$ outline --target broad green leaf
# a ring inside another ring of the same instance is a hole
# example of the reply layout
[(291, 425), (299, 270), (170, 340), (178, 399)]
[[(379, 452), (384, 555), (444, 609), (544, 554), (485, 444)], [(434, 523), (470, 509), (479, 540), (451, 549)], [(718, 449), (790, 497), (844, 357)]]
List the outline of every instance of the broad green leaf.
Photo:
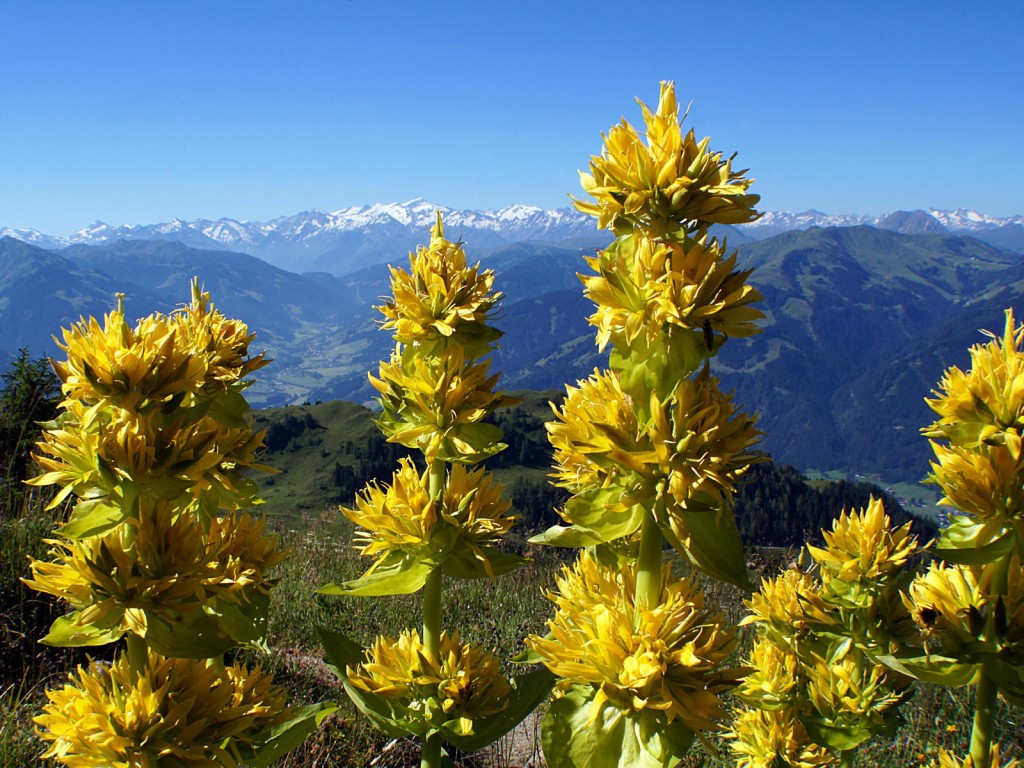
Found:
[(447, 723), (440, 730), (442, 738), (461, 750), (469, 752), (481, 749), (496, 741), (510, 731), (530, 714), (548, 696), (555, 682), (555, 676), (544, 667), (524, 675), (514, 678), (510, 682), (513, 689), (508, 698), (508, 706), (502, 711), (490, 717), (474, 719), (472, 734), (459, 733), (457, 729), (458, 719)]
[(573, 548), (580, 548), (593, 546), (602, 543), (601, 537), (595, 532), (579, 526), (556, 526), (551, 527), (545, 531), (528, 539), (528, 543), (535, 544)]
[(234, 391), (230, 391), (215, 398), (211, 404), (207, 413), (212, 418), (225, 426), (237, 429), (244, 429), (250, 426), (245, 416), (250, 410), (248, 403), (241, 393)]
[(995, 682), (1001, 694), (1012, 703), (1020, 705), (1024, 700), (1024, 665), (1010, 663), (996, 656), (985, 663), (985, 675)]
[(716, 579), (739, 587), (749, 592), (753, 590), (747, 571), (743, 542), (730, 509), (683, 509), (675, 506), (670, 513), (682, 523), (681, 527), (685, 533), (685, 538), (677, 537), (667, 519), (656, 513), (660, 530), (676, 551), (696, 567)]
[[(445, 559), (442, 567), (445, 574), (454, 578), (467, 579), (487, 578), (490, 576), (483, 562), (474, 555), (467, 545), (457, 549)], [(495, 577), (509, 572), (530, 561), (526, 558), (512, 553), (504, 552), (492, 547), (480, 547), (489, 563)]]
[(619, 345), (614, 346), (609, 359), (609, 367), (618, 373), (624, 391), (633, 397), (637, 404), (647, 404), (653, 391), (663, 397), (674, 391), (679, 381), (692, 376), (712, 353), (703, 345), (703, 332), (679, 329), (669, 334), (660, 334), (650, 346), (642, 334), (627, 349)]
[(218, 617), (199, 610), (173, 615), (163, 611), (160, 616), (147, 614), (146, 642), (151, 648), (164, 655), (180, 658), (203, 659), (221, 655), (238, 644), (224, 630)]
[(662, 765), (674, 765), (688, 752), (694, 738), (694, 732), (678, 719), (669, 724), (667, 715), (661, 711), (648, 709), (637, 713), (634, 717), (637, 739), (644, 749)]
[(330, 583), (317, 591), (321, 594), (372, 596), (411, 594), (422, 588), (430, 574), (437, 566), (431, 561), (423, 560), (401, 552), (392, 552), (386, 556), (374, 570), (357, 579), (338, 585)]
[(301, 745), (321, 724), (324, 720), (338, 709), (337, 705), (328, 702), (289, 709), (290, 717), (286, 720), (261, 733), (254, 736), (253, 741), (260, 745), (255, 751), (247, 745), (239, 749), (244, 764), (253, 768), (266, 768), (279, 758)]
[(259, 644), (266, 636), (270, 600), (269, 595), (254, 589), (248, 589), (245, 601), (239, 604), (219, 601), (216, 606), (221, 625), (228, 635), (239, 644)]
[(54, 620), (48, 633), (40, 642), (46, 645), (65, 647), (87, 647), (104, 645), (117, 641), (124, 633), (120, 630), (106, 630), (90, 625), (79, 626), (74, 623), (80, 612), (74, 612)]
[(842, 751), (853, 749), (873, 737), (874, 731), (866, 725), (846, 726), (838, 726), (824, 722), (821, 718), (809, 716), (798, 715), (808, 734), (815, 743), (835, 750)]
[(1015, 542), (1015, 536), (1013, 531), (1008, 532), (996, 539), (980, 547), (976, 546), (976, 537), (982, 526), (969, 521), (965, 517), (954, 518), (954, 523), (941, 532), (938, 544), (933, 551), (939, 557), (949, 562), (964, 565), (984, 565), (998, 560), (1011, 552)]
[(83, 500), (76, 504), (68, 522), (58, 529), (59, 533), (69, 539), (81, 539), (106, 533), (123, 523), (128, 516), (122, 507), (110, 504), (106, 498)]
[(952, 687), (962, 687), (976, 682), (981, 669), (981, 665), (964, 663), (958, 660), (936, 655), (907, 658), (900, 658), (890, 655), (881, 655), (876, 657), (878, 661), (886, 666), (910, 677), (927, 682)]
[(591, 705), (595, 690), (589, 686), (575, 686), (562, 696), (553, 700), (543, 720), (541, 738), (544, 753), (548, 768), (662, 768), (670, 764), (657, 759), (640, 744), (634, 723), (627, 712), (607, 702), (591, 717)]

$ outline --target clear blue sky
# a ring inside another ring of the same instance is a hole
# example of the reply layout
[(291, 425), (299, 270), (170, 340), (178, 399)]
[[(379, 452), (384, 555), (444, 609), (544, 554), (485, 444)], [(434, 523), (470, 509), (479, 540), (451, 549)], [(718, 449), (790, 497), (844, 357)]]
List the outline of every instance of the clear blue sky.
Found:
[(635, 96), (656, 104), (659, 80), (675, 79), (681, 101), (693, 100), (689, 123), (752, 173), (765, 210), (870, 213), (925, 207), (971, 207), (1000, 216), (1024, 211), (1024, 1), (981, 2), (657, 2), (354, 0), (307, 2), (11, 0), (0, 6), (0, 224), (64, 235), (97, 219), (113, 224), (224, 217), (263, 220), (300, 211), (421, 197), (455, 208), (495, 208), (516, 202), (559, 208), (578, 190), (577, 172), (600, 147), (600, 133), (624, 116), (637, 123)]

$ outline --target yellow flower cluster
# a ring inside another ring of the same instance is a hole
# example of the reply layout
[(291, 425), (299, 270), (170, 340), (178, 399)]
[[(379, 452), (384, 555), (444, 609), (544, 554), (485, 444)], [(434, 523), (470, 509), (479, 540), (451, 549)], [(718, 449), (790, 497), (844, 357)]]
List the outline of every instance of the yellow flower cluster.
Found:
[[(969, 754), (962, 760), (952, 753), (944, 749), (939, 751), (938, 760), (931, 764), (936, 768), (975, 768), (974, 760)], [(989, 755), (989, 763), (980, 768), (1020, 768), (1024, 763), (1016, 759), (1003, 763), (1000, 757), (1000, 745), (997, 743), (992, 745)]]
[(744, 223), (756, 218), (755, 206), (760, 196), (745, 193), (752, 181), (744, 178), (745, 171), (733, 171), (731, 160), (724, 160), (721, 153), (708, 150), (709, 138), (697, 142), (692, 130), (683, 136), (673, 83), (663, 81), (657, 111), (653, 113), (640, 101), (646, 129), (646, 139), (625, 120), (609, 131), (601, 157), (591, 157), (590, 173), (580, 173), (582, 187), (596, 200), (592, 203), (573, 201), (578, 209), (598, 217), (599, 228), (621, 230), (636, 227), (658, 236), (698, 222), (702, 225)]
[(671, 396), (663, 400), (651, 392), (648, 419), (641, 420), (614, 372), (596, 372), (588, 379), (568, 388), (562, 408), (554, 411), (559, 421), (547, 424), (556, 464), (553, 474), (559, 485), (574, 492), (590, 487), (621, 489), (620, 501), (624, 509), (656, 495), (659, 484), (677, 506), (685, 509), (693, 504), (717, 506), (732, 495), (735, 483), (754, 457), (748, 452), (760, 434), (753, 426), (755, 420), (734, 411), (732, 398), (719, 390), (716, 378), (705, 372), (695, 379), (680, 380)]
[(529, 635), (526, 642), (561, 679), (559, 686), (563, 690), (577, 683), (593, 686), (592, 720), (606, 704), (629, 711), (664, 710), (670, 723), (677, 719), (693, 730), (715, 729), (724, 712), (719, 695), (734, 686), (741, 671), (721, 668), (737, 644), (734, 635), (720, 626), (719, 616), (705, 608), (702, 592), (689, 580), (674, 580), (667, 564), (662, 571), (659, 602), (648, 608), (637, 604), (635, 568), (630, 564), (616, 570), (595, 561), (584, 552), (573, 567), (566, 567), (556, 579), (557, 591), (547, 594), (559, 610), (549, 622), (550, 636)]
[(911, 679), (872, 661), (868, 655), (855, 648), (851, 648), (839, 658), (827, 658), (814, 654), (812, 665), (806, 665), (808, 698), (816, 713), (826, 725), (839, 728), (844, 727), (872, 728), (881, 731), (886, 730), (896, 706), (908, 696)]
[(248, 407), (239, 393), (248, 385), (241, 378), (266, 363), (262, 356), (247, 357), (252, 336), (244, 324), (226, 319), (209, 304), (209, 297), (193, 283), (193, 303), (170, 315), (152, 314), (131, 327), (120, 309), (107, 315), (102, 325), (92, 317), (63, 332), (67, 361), (54, 364), (63, 381), (63, 414), (44, 434), (36, 459), (45, 472), (30, 482), (37, 485), (61, 484), (54, 506), (73, 493), (87, 509), (101, 503), (120, 508), (126, 518), (136, 497), (180, 498), (183, 505), (208, 516), (220, 509), (237, 509), (253, 502), (255, 484), (241, 476), (243, 468), (260, 468), (255, 456), (262, 443), (262, 433), (254, 433)]
[(834, 764), (836, 760), (827, 750), (813, 742), (794, 711), (789, 709), (746, 709), (737, 715), (731, 725), (729, 745), (739, 768), (777, 768), (782, 765), (791, 768), (817, 768)]
[(396, 350), (390, 361), (380, 363), (380, 378), (368, 377), (379, 393), (383, 412), (377, 423), (389, 441), (421, 450), (428, 464), (438, 460), (475, 463), (504, 448), (497, 440), (501, 433), (496, 427), (481, 422), (494, 409), (516, 402), (493, 390), (501, 374), (489, 375), (489, 361), (470, 362), (461, 347), (452, 347), (442, 356), (423, 356), (414, 348), (403, 351)]
[(399, 343), (425, 346), (430, 353), (439, 352), (439, 345), (461, 346), (473, 356), (487, 351), (487, 345), (502, 334), (487, 324), (488, 315), (492, 312), (501, 298), (501, 294), (492, 290), (494, 274), (492, 270), (479, 270), (479, 264), (469, 267), (462, 244), (445, 239), (443, 222), (438, 211), (429, 246), (420, 248), (410, 256), (410, 272), (391, 266), (392, 297), (376, 308), (387, 318), (381, 328), (394, 330), (394, 337)]
[(243, 763), (242, 749), (254, 746), (251, 737), (280, 721), (286, 702), (286, 693), (258, 668), (251, 671), (240, 665), (229, 666), (223, 673), (203, 660), (183, 660), (152, 655), (139, 673), (134, 672), (123, 655), (111, 663), (93, 662), (88, 669), (80, 668), (65, 687), (47, 692), (49, 703), (35, 720), (43, 739), (52, 743), (43, 758), (55, 758), (71, 768), (155, 768), (172, 765), (188, 768), (236, 768)]
[(981, 445), (1004, 445), (1015, 459), (1020, 457), (1022, 435), (1024, 431), (1024, 351), (1020, 348), (1024, 337), (1024, 326), (1015, 326), (1013, 311), (1008, 309), (1002, 339), (992, 336), (990, 343), (974, 345), (970, 350), (972, 367), (966, 373), (954, 366), (945, 372), (935, 398), (926, 402), (941, 417), (923, 432), (927, 437), (948, 439), (952, 445), (973, 449)]
[[(931, 564), (928, 571), (914, 580), (905, 599), (907, 606), (921, 630), (927, 648), (947, 656), (974, 663), (998, 656), (1017, 665), (1024, 663), (1024, 570), (1018, 557), (1012, 555), (1007, 564), (994, 563), (978, 566)], [(1005, 577), (1005, 584), (997, 583)]]
[(472, 721), (499, 713), (506, 708), (512, 688), (500, 670), (500, 661), (490, 652), (460, 641), (459, 633), (441, 633), (439, 657), (431, 654), (424, 647), (416, 630), (405, 630), (395, 640), (379, 636), (367, 651), (365, 661), (355, 666), (346, 667), (346, 675), (351, 684), (363, 690), (391, 700), (408, 710), (409, 716), (418, 717), (434, 729), (451, 720), (462, 720), (463, 733), (472, 733)]
[(602, 351), (610, 342), (617, 346), (630, 346), (642, 335), (649, 347), (658, 336), (674, 328), (699, 332), (709, 352), (717, 347), (714, 337), (705, 338), (713, 332), (729, 337), (746, 337), (760, 332), (755, 322), (764, 315), (751, 305), (764, 299), (757, 290), (745, 283), (751, 270), (736, 271), (736, 254), (726, 257), (717, 241), (706, 236), (681, 242), (658, 242), (639, 233), (619, 238), (606, 249), (585, 260), (597, 275), (581, 275), (586, 295), (599, 306), (588, 321), (598, 329), (597, 342)]
[(133, 327), (127, 322), (122, 308), (107, 314), (102, 325), (94, 318), (83, 320), (64, 331), (61, 347), (67, 354), (67, 360), (54, 365), (62, 381), (65, 398), (92, 406), (109, 404), (125, 410), (140, 413), (163, 408), (174, 400), (179, 407), (194, 405), (198, 392), (222, 391), (269, 362), (261, 355), (248, 357), (248, 347), (253, 338), (244, 323), (226, 318), (211, 305), (207, 294), (200, 291), (197, 280), (192, 283), (192, 305), (170, 315), (154, 314), (142, 319)]
[(257, 594), (267, 594), (273, 583), (266, 575), (268, 570), (283, 560), (276, 536), (264, 535), (264, 520), (236, 513), (212, 520), (208, 533), (192, 516), (176, 514), (167, 502), (158, 501), (139, 518), (104, 535), (65, 541), (49, 539), (51, 562), (32, 561), (32, 579), (25, 582), (32, 588), (66, 601), (75, 612), (69, 619), (79, 629), (97, 628), (105, 631), (105, 643), (129, 632), (145, 638), (150, 621), (156, 616), (172, 624), (186, 614), (216, 610), (217, 603), (246, 603)]
[(870, 582), (882, 587), (891, 582), (892, 575), (902, 569), (917, 550), (917, 540), (910, 532), (910, 522), (893, 531), (881, 499), (872, 497), (864, 510), (843, 511), (833, 523), (833, 529), (821, 531), (827, 547), (823, 548), (808, 545), (807, 549), (819, 564), (825, 586), (832, 579), (848, 582)]
[(354, 535), (361, 554), (378, 558), (369, 574), (392, 552), (406, 552), (440, 562), (460, 550), (466, 550), (469, 556), (482, 564), (490, 576), (495, 576), (484, 548), (500, 540), (514, 524), (516, 516), (508, 514), (512, 505), (502, 496), (504, 488), (482, 469), (470, 470), (460, 464), (452, 465), (439, 503), (430, 497), (428, 471), (419, 473), (410, 459), (401, 459), (399, 469), (394, 473), (391, 485), (382, 487), (373, 481), (356, 496), (356, 508), (342, 508), (343, 513), (359, 527)]

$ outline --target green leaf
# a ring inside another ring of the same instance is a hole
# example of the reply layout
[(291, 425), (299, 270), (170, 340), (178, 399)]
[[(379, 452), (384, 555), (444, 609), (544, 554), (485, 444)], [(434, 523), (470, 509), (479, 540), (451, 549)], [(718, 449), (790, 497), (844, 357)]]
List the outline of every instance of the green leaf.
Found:
[(219, 600), (216, 607), (223, 629), (237, 644), (258, 644), (266, 637), (270, 600), (269, 595), (249, 588), (242, 603), (229, 603)]
[(77, 611), (54, 620), (49, 632), (40, 642), (46, 645), (65, 647), (87, 647), (105, 645), (116, 641), (122, 637), (123, 631), (114, 629), (104, 630), (92, 625), (79, 625), (75, 623), (80, 612)]
[(59, 533), (69, 539), (80, 539), (106, 533), (123, 523), (128, 516), (121, 506), (111, 505), (106, 498), (82, 500), (76, 504), (68, 522), (58, 529)]
[(187, 613), (179, 614), (171, 614), (165, 611), (158, 616), (147, 612), (146, 642), (151, 648), (164, 655), (179, 658), (201, 659), (219, 656), (237, 644), (224, 630), (218, 617), (198, 609)]
[(872, 738), (874, 732), (866, 723), (853, 726), (840, 726), (824, 722), (821, 718), (809, 716), (798, 715), (799, 719), (804, 726), (812, 740), (819, 745), (840, 751), (854, 749), (866, 741)]
[(686, 540), (677, 537), (670, 524), (662, 515), (656, 514), (660, 530), (676, 551), (696, 567), (716, 579), (739, 587), (749, 592), (753, 590), (747, 571), (743, 542), (730, 509), (683, 509), (675, 506), (669, 513), (681, 521), (686, 533)]
[[(1008, 532), (996, 539), (980, 547), (976, 546), (975, 537), (970, 535), (976, 529), (980, 530), (981, 526), (971, 523), (955, 523), (943, 530), (940, 535), (939, 543), (933, 551), (939, 557), (948, 562), (964, 565), (983, 565), (996, 561), (1009, 554), (1013, 548), (1015, 537), (1013, 531)], [(955, 518), (956, 521), (964, 521), (966, 518)]]
[(443, 739), (461, 750), (469, 752), (481, 749), (495, 742), (524, 720), (549, 694), (555, 682), (555, 676), (544, 667), (532, 672), (513, 678), (510, 682), (513, 689), (508, 698), (508, 705), (504, 710), (489, 717), (473, 719), (473, 734), (463, 734), (456, 731), (458, 720), (446, 724), (439, 730)]
[(678, 719), (669, 724), (667, 715), (661, 711), (648, 709), (635, 714), (635, 726), (637, 738), (642, 747), (662, 765), (674, 765), (688, 752), (694, 738), (694, 732)]
[(661, 768), (672, 764), (657, 758), (640, 744), (632, 714), (607, 702), (591, 717), (591, 703), (596, 691), (591, 686), (575, 686), (562, 696), (553, 700), (543, 720), (541, 736), (543, 751), (549, 768)]
[(260, 745), (255, 751), (247, 745), (239, 749), (244, 764), (253, 768), (266, 768), (278, 759), (299, 746), (319, 727), (324, 720), (338, 709), (337, 705), (329, 702), (299, 707), (289, 708), (290, 718), (261, 733), (255, 735), (253, 741)]
[[(445, 559), (442, 567), (445, 574), (454, 578), (467, 579), (486, 578), (490, 576), (481, 560), (474, 556), (468, 545), (457, 549)], [(526, 558), (512, 553), (507, 553), (492, 547), (480, 547), (490, 564), (493, 574), (497, 576), (507, 573), (530, 561)]]
[(215, 398), (211, 404), (207, 413), (211, 418), (228, 427), (238, 429), (244, 429), (250, 426), (245, 417), (250, 409), (245, 397), (238, 391), (229, 391), (224, 394)]
[(339, 584), (328, 584), (317, 591), (321, 594), (371, 596), (411, 594), (422, 588), (430, 574), (438, 566), (433, 562), (400, 552), (392, 552), (385, 556), (378, 566), (358, 579)]
[(910, 658), (900, 658), (890, 655), (881, 655), (876, 657), (878, 661), (890, 668), (915, 679), (935, 684), (951, 687), (961, 687), (974, 683), (981, 669), (980, 664), (970, 664), (946, 657), (933, 655)]
[(618, 344), (614, 346), (609, 359), (609, 367), (619, 374), (623, 390), (634, 398), (635, 402), (641, 405), (648, 403), (652, 391), (663, 397), (674, 391), (679, 381), (691, 376), (711, 354), (703, 344), (703, 332), (679, 329), (669, 334), (660, 334), (649, 346), (645, 337), (641, 334), (627, 349)]

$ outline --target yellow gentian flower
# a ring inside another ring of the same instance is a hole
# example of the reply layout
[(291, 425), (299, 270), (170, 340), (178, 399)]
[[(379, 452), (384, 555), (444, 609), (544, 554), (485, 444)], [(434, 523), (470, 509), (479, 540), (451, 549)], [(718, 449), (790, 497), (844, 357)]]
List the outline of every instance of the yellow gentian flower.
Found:
[(156, 768), (171, 764), (185, 768), (237, 768), (242, 762), (240, 747), (251, 747), (266, 729), (287, 718), (285, 691), (274, 685), (270, 675), (235, 664), (222, 671), (202, 660), (172, 659), (152, 654), (139, 674), (131, 669), (124, 654), (111, 662), (93, 662), (86, 670), (80, 667), (63, 688), (47, 691), (49, 703), (34, 721), (41, 727), (40, 736), (51, 744), (43, 757), (53, 759), (72, 768)]
[(557, 590), (546, 595), (558, 606), (556, 616), (548, 622), (550, 637), (529, 636), (526, 641), (550, 670), (563, 679), (558, 686), (564, 690), (577, 683), (593, 687), (592, 717), (607, 703), (636, 713), (648, 708), (665, 712), (670, 722), (677, 719), (693, 730), (715, 729), (724, 712), (719, 695), (735, 685), (741, 671), (721, 668), (737, 644), (734, 634), (722, 627), (719, 616), (705, 608), (703, 595), (692, 581), (673, 579), (668, 564), (663, 568), (658, 602), (649, 608), (637, 604), (634, 566), (629, 564), (618, 570), (601, 565), (583, 551), (574, 567), (566, 567), (556, 579)]
[(511, 686), (501, 671), (500, 660), (490, 652), (461, 641), (458, 632), (441, 634), (439, 657), (428, 653), (415, 630), (405, 630), (396, 638), (378, 637), (365, 653), (365, 661), (355, 666), (346, 666), (346, 676), (352, 685), (390, 700), (408, 710), (405, 714), (435, 728), (450, 720), (463, 720), (464, 732), (471, 732), (471, 721), (499, 713), (507, 707)]
[(817, 768), (834, 764), (836, 759), (825, 749), (812, 741), (797, 716), (796, 710), (792, 708), (770, 709), (745, 709), (739, 712), (731, 723), (731, 730), (727, 734), (738, 768)]
[(452, 462), (475, 463), (501, 450), (505, 445), (497, 442), (501, 433), (499, 427), (481, 422), (491, 411), (516, 401), (493, 390), (501, 374), (489, 375), (489, 361), (470, 362), (460, 347), (452, 347), (441, 357), (419, 356), (414, 349), (394, 352), (389, 362), (380, 362), (380, 378), (369, 377), (371, 384), (379, 391), (383, 414), (376, 422), (389, 441), (422, 451), (428, 465), (439, 459)]
[(436, 225), (432, 228), (430, 244), (410, 254), (410, 272), (391, 266), (391, 284), (393, 297), (377, 308), (386, 318), (381, 328), (394, 331), (394, 337), (399, 343), (420, 345), (431, 355), (448, 344), (461, 346), (474, 357), (486, 352), (490, 343), (500, 337), (501, 333), (487, 324), (488, 315), (500, 300), (501, 294), (492, 290), (494, 274), (492, 270), (479, 270), (479, 264), (468, 266), (462, 243), (453, 243), (445, 238), (441, 213), (437, 212)]
[[(953, 753), (940, 748), (937, 762), (933, 761), (934, 768), (976, 768), (973, 758), (968, 754), (962, 760)], [(989, 753), (989, 764), (981, 768), (1021, 768), (1022, 762), (1016, 759), (1012, 759), (1004, 764), (1000, 757), (1000, 746), (998, 742), (991, 746)]]
[(867, 506), (861, 510), (844, 511), (834, 520), (832, 530), (821, 531), (826, 544), (824, 548), (807, 545), (808, 551), (821, 568), (822, 579), (826, 590), (834, 579), (873, 594), (884, 592), (918, 549), (917, 540), (910, 532), (910, 523), (891, 531), (889, 517), (885, 512), (883, 500), (871, 497)]
[(760, 196), (745, 193), (752, 181), (744, 178), (746, 171), (733, 171), (731, 160), (708, 149), (709, 139), (697, 142), (692, 130), (683, 136), (673, 82), (662, 82), (657, 112), (653, 113), (639, 100), (646, 128), (646, 139), (625, 120), (608, 132), (602, 154), (591, 158), (590, 173), (580, 173), (582, 188), (596, 200), (592, 203), (573, 200), (579, 210), (597, 217), (599, 228), (619, 231), (635, 227), (658, 237), (681, 228), (691, 231), (712, 224), (737, 224), (751, 221), (758, 216), (754, 208)]
[(764, 299), (757, 290), (745, 283), (751, 270), (740, 271), (735, 268), (737, 253), (726, 257), (718, 242), (705, 236), (683, 242), (657, 242), (640, 233), (618, 239), (595, 257), (587, 257), (587, 263), (598, 275), (581, 275), (587, 297), (599, 306), (588, 322), (598, 328), (597, 342), (602, 351), (609, 342), (619, 346), (629, 346), (642, 335), (649, 346), (670, 327), (700, 332), (702, 343), (717, 350), (716, 339), (705, 337), (713, 331), (719, 338), (752, 336), (760, 331), (755, 322), (764, 315), (751, 305)]
[(1005, 445), (1014, 459), (1020, 459), (1022, 435), (1024, 431), (1024, 351), (1020, 348), (1024, 337), (1024, 326), (1016, 327), (1011, 308), (1006, 313), (1005, 329), (1001, 339), (990, 333), (991, 342), (970, 347), (971, 367), (966, 373), (954, 366), (945, 372), (933, 399), (925, 401), (941, 418), (921, 432), (931, 438), (949, 440), (952, 445), (972, 449), (982, 445)]

